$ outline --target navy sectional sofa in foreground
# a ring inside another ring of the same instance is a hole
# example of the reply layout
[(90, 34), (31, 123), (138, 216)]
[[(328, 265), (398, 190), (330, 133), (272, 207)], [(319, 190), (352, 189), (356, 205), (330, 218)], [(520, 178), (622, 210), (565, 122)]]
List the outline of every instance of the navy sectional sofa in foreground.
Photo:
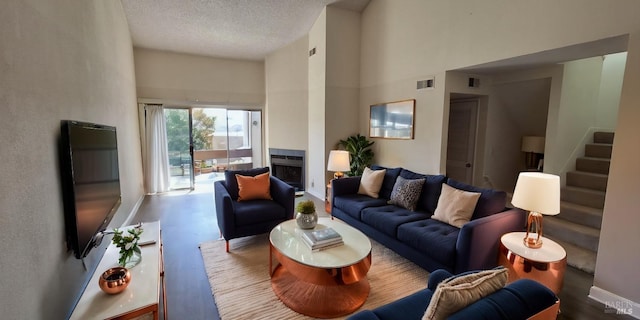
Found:
[[(449, 179), (442, 175), (424, 175), (401, 168), (385, 168), (373, 165), (372, 170), (386, 169), (380, 192), (379, 199), (358, 193), (361, 177), (350, 177), (332, 180), (331, 214), (360, 230), (371, 238), (386, 246), (430, 272), (441, 268), (455, 274), (465, 271), (494, 268), (497, 264), (499, 240), (504, 233), (524, 230), (525, 222), (525, 213), (518, 209), (506, 209), (506, 193), (501, 191), (482, 189)], [(444, 182), (457, 189), (481, 193), (470, 221), (459, 228), (431, 218), (436, 208)], [(425, 179), (416, 209), (412, 211), (388, 203), (398, 175), (406, 179)]]

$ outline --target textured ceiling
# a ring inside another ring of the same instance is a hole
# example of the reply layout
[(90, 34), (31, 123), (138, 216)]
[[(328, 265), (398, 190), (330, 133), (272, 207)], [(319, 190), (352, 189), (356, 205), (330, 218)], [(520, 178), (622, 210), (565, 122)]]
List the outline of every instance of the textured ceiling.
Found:
[(361, 12), (370, 0), (121, 0), (128, 22), (134, 46), (145, 48), (217, 57), (254, 60), (263, 60), (266, 55), (293, 42), (308, 33), (311, 27), (325, 6), (332, 5), (346, 9)]

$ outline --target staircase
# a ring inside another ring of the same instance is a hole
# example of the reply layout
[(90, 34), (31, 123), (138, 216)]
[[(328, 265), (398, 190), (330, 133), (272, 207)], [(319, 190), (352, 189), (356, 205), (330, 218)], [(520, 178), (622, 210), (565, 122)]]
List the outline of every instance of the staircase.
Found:
[(571, 266), (593, 274), (595, 270), (596, 254), (598, 246), (611, 155), (614, 133), (610, 132), (594, 132), (594, 143), (585, 144), (585, 156), (576, 159), (576, 170), (566, 173), (566, 186), (561, 191), (561, 207), (560, 214), (556, 216), (545, 216), (543, 224), (544, 236), (552, 239), (564, 247), (567, 252), (567, 263)]

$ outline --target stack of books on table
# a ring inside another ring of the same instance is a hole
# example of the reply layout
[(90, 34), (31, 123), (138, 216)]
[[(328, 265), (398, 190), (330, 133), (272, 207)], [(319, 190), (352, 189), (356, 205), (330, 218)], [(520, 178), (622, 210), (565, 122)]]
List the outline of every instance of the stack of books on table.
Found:
[(331, 228), (327, 228), (323, 229), (307, 231), (304, 231), (302, 235), (303, 242), (314, 251), (319, 251), (343, 245), (344, 243), (341, 235)]

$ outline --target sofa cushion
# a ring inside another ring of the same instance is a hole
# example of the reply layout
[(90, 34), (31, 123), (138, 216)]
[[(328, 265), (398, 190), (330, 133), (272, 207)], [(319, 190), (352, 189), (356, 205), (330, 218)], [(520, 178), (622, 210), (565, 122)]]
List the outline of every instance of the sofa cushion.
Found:
[(334, 197), (333, 206), (343, 211), (357, 220), (361, 220), (361, 212), (364, 208), (371, 207), (376, 207), (383, 206), (387, 205), (386, 200), (382, 199), (375, 199), (368, 196), (356, 194), (351, 194), (347, 195), (339, 196)]
[(361, 177), (358, 192), (358, 194), (367, 195), (373, 198), (379, 198), (379, 194), (383, 181), (386, 170), (385, 169), (377, 170), (372, 170), (366, 166)]
[(481, 194), (471, 219), (473, 220), (497, 213), (503, 211), (506, 205), (506, 192), (497, 190), (485, 189), (469, 185), (450, 179), (448, 179), (447, 184), (457, 189), (473, 192), (477, 192)]
[(373, 170), (378, 170), (385, 169), (385, 175), (379, 194), (379, 198), (390, 199), (396, 180), (400, 173), (403, 168), (387, 168), (382, 166), (376, 165), (372, 165), (371, 168)]
[(455, 262), (456, 243), (460, 229), (445, 223), (432, 219), (425, 219), (406, 223), (398, 227), (398, 240), (422, 252), (428, 252), (429, 256), (440, 263), (453, 269)]
[(225, 184), (227, 191), (228, 189), (229, 194), (234, 201), (238, 199), (238, 193), (239, 189), (236, 177), (236, 173), (243, 176), (254, 176), (268, 172), (269, 172), (269, 167), (264, 167), (262, 168), (257, 168), (245, 170), (229, 170), (225, 171)]
[(286, 216), (285, 208), (274, 201), (270, 200), (253, 200), (249, 201), (232, 202), (233, 207), (234, 217), (237, 226), (243, 226), (261, 223), (261, 222), (272, 221), (279, 219), (284, 219)]
[(432, 218), (449, 224), (461, 228), (465, 223), (469, 222), (476, 206), (481, 193), (470, 192), (457, 189), (443, 183), (441, 193), (436, 210)]
[(236, 175), (239, 190), (238, 193), (238, 201), (258, 200), (261, 199), (268, 200), (272, 200), (270, 192), (270, 177), (268, 172), (254, 176), (245, 176), (237, 174)]
[(420, 197), (418, 201), (417, 210), (420, 211), (424, 211), (432, 215), (437, 206), (438, 199), (441, 191), (441, 185), (446, 181), (446, 177), (443, 175), (429, 175), (419, 174), (406, 169), (402, 169), (399, 175), (406, 179), (416, 179), (425, 178), (425, 180)]
[(408, 210), (415, 211), (417, 203), (423, 187), (425, 180), (424, 178), (420, 179), (409, 180), (402, 177), (398, 177), (394, 186), (394, 188), (391, 194), (391, 197), (388, 203), (390, 204), (397, 205)]
[(495, 268), (497, 269), (487, 270), (471, 273), (465, 275), (452, 277), (440, 283), (437, 287), (435, 291), (424, 315), (423, 319), (445, 319), (450, 315), (483, 298), (503, 288), (506, 283), (508, 275), (506, 268)]
[(362, 210), (361, 217), (362, 222), (373, 227), (377, 230), (386, 234), (393, 238), (397, 238), (397, 231), (399, 226), (405, 223), (420, 220), (428, 219), (429, 216), (423, 213), (415, 212), (392, 205), (386, 205), (386, 206), (366, 208)]

